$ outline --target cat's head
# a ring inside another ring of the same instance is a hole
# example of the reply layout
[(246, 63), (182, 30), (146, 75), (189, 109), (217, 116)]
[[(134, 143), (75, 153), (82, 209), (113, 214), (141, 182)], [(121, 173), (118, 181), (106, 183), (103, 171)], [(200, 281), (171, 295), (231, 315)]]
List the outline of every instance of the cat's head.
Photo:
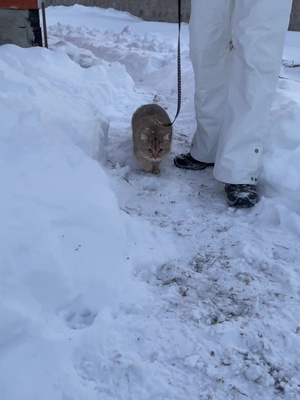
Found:
[(148, 127), (140, 134), (140, 138), (139, 153), (146, 159), (150, 161), (156, 161), (158, 162), (169, 153), (171, 146), (171, 134), (170, 130), (169, 130), (164, 127), (160, 127), (160, 129), (153, 129)]

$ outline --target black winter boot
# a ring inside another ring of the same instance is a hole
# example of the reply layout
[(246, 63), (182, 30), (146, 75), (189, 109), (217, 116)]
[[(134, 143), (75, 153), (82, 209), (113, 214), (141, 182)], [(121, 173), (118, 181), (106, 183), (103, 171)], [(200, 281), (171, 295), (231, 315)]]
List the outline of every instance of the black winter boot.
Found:
[(229, 206), (239, 208), (243, 208), (252, 207), (256, 204), (257, 200), (257, 191), (255, 185), (245, 184), (225, 184), (225, 190), (227, 194), (227, 202)]
[(206, 168), (210, 166), (214, 166), (214, 164), (212, 163), (207, 163), (196, 160), (192, 157), (190, 153), (186, 153), (188, 154), (181, 154), (175, 157), (174, 160), (174, 164), (179, 168), (190, 170), (201, 170)]

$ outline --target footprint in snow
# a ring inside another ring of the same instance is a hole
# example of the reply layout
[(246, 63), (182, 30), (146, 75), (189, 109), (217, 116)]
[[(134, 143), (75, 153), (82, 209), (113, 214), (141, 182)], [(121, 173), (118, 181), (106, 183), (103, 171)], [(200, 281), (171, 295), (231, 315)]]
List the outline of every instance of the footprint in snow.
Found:
[(80, 329), (86, 328), (92, 325), (97, 315), (97, 313), (90, 311), (92, 310), (86, 309), (82, 309), (84, 310), (79, 310), (78, 312), (70, 311), (66, 314), (65, 319), (67, 326), (71, 329), (79, 330)]
[(77, 330), (86, 328), (92, 325), (97, 315), (97, 312), (88, 306), (86, 299), (84, 300), (82, 296), (78, 296), (70, 305), (63, 310), (63, 315), (66, 325), (71, 329)]

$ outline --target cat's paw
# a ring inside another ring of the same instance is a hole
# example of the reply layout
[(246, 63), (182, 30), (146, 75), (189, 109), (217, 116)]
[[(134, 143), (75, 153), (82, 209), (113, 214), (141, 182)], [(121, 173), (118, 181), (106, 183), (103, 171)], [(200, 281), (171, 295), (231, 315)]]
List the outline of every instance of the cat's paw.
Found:
[(157, 175), (161, 174), (160, 173), (160, 171), (159, 167), (153, 167), (152, 170), (152, 174)]
[(155, 161), (157, 162), (152, 162), (152, 166), (151, 170), (152, 174), (157, 175), (161, 174), (160, 173), (160, 162), (159, 162)]

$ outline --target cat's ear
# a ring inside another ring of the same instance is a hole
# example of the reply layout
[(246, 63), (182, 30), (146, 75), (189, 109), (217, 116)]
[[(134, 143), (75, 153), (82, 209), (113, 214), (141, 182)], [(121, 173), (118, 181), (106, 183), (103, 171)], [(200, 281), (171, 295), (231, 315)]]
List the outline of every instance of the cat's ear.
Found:
[(169, 132), (165, 132), (163, 135), (163, 140), (165, 141), (169, 141), (170, 139), (170, 133)]
[(147, 141), (148, 140), (147, 136), (143, 133), (141, 133), (140, 137), (141, 141)]

